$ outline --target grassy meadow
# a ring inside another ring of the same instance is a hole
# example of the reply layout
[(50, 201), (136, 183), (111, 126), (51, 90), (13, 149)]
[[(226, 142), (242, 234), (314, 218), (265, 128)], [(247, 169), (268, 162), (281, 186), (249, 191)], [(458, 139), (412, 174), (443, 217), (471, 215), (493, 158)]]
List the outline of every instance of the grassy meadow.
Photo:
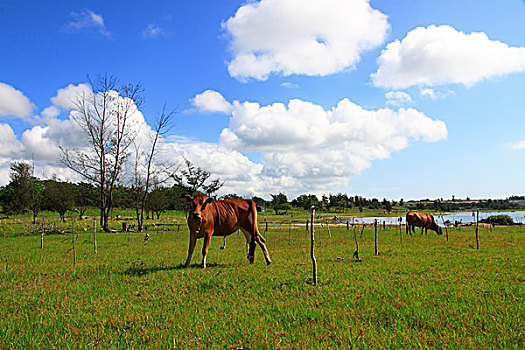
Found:
[(361, 262), (355, 262), (352, 257), (355, 247), (353, 232), (344, 226), (331, 228), (330, 238), (325, 227), (316, 226), (316, 256), (318, 264), (318, 285), (311, 285), (310, 237), (304, 226), (274, 225), (265, 234), (263, 221), (277, 219), (259, 215), (260, 231), (265, 235), (273, 264), (266, 267), (261, 250), (257, 247), (255, 264), (249, 265), (246, 259), (244, 236), (236, 233), (228, 237), (226, 249), (221, 251), (222, 238), (212, 238), (205, 271), (199, 268), (202, 239), (198, 242), (191, 269), (181, 268), (186, 257), (189, 234), (186, 225), (176, 226), (184, 220), (180, 214), (162, 218), (160, 226), (149, 225), (150, 238), (145, 246), (142, 233), (97, 233), (98, 252), (94, 254), (91, 221), (70, 221), (61, 228), (80, 232), (73, 251), (74, 234), (49, 234), (44, 237), (44, 249), (40, 249), (40, 235), (17, 235), (31, 225), (20, 219), (2, 219), (0, 245), (0, 348), (61, 349), (87, 348), (114, 349), (356, 349), (524, 349), (525, 343), (525, 227), (480, 228), (480, 251), (476, 250), (474, 228), (449, 229), (449, 241), (431, 231), (425, 235), (405, 236), (401, 245), (398, 226), (378, 230), (380, 255), (374, 255), (374, 227), (367, 226), (362, 236), (357, 232)]

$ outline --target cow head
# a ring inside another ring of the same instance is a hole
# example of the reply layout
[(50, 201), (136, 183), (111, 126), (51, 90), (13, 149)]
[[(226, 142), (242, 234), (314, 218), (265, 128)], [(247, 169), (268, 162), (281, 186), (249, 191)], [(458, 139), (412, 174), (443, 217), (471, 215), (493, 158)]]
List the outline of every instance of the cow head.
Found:
[(201, 220), (202, 216), (202, 214), (204, 211), (207, 205), (213, 201), (213, 199), (209, 198), (208, 198), (204, 195), (199, 193), (192, 197), (188, 195), (185, 196), (190, 203), (190, 209), (189, 216), (194, 219), (197, 220)]
[(433, 222), (432, 227), (431, 229), (435, 231), (438, 235), (442, 235), (443, 233), (442, 234), (442, 229), (437, 223)]

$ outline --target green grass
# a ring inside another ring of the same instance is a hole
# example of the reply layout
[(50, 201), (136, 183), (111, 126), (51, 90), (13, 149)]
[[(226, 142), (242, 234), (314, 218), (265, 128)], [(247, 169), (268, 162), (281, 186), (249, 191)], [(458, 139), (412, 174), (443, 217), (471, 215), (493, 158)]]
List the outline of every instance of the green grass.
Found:
[[(413, 348), (476, 349), (525, 349), (525, 228), (480, 229), (480, 251), (476, 250), (473, 228), (449, 229), (450, 241), (433, 233), (404, 237), (404, 245), (400, 244), (398, 227), (379, 231), (379, 256), (374, 255), (374, 230), (368, 226), (359, 242), (361, 262), (354, 262), (352, 256), (355, 246), (353, 235), (343, 227), (331, 227), (331, 239), (324, 228), (316, 227), (316, 251), (319, 285), (311, 285), (310, 238), (303, 226), (292, 228), (290, 245), (288, 240), (289, 226), (275, 227), (265, 234), (273, 264), (266, 268), (261, 250), (257, 249), (255, 265), (247, 262), (243, 235), (235, 234), (227, 238), (227, 250), (220, 250), (222, 238), (213, 238), (205, 270), (198, 268), (202, 240), (199, 240), (191, 269), (180, 268), (187, 255), (188, 233), (185, 224), (178, 232), (175, 226), (168, 226), (171, 231), (151, 231), (147, 246), (143, 245), (143, 234), (138, 233), (120, 234), (97, 233), (98, 253), (93, 252), (92, 234), (81, 230), (76, 246), (77, 266), (73, 267), (72, 235), (46, 235), (42, 251), (38, 235), (0, 237), (0, 348), (198, 349), (224, 349), (242, 347), (253, 349), (408, 349)], [(0, 229), (5, 233), (13, 223), (4, 222)]]

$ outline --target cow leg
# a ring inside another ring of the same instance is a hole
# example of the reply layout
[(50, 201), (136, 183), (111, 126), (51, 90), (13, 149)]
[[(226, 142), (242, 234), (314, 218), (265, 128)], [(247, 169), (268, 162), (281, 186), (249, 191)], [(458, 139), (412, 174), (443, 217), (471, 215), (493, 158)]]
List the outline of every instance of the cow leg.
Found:
[(269, 256), (269, 253), (266, 246), (264, 238), (259, 234), (257, 234), (255, 238), (256, 241), (259, 245), (263, 252), (267, 265), (269, 265), (271, 264), (271, 260)]
[(212, 234), (206, 234), (204, 238), (203, 246), (202, 251), (202, 264), (201, 266), (203, 269), (206, 268), (206, 258), (207, 254), (211, 239)]
[(255, 239), (253, 236), (252, 239), (250, 242), (249, 247), (249, 251), (248, 256), (249, 254), (249, 260), (252, 265), (254, 262), (254, 257), (256, 245)]
[(256, 244), (253, 236), (252, 233), (242, 228), (241, 229), (244, 234), (246, 239), (247, 253), (247, 258), (252, 264), (254, 261), (254, 256)]
[(189, 245), (188, 256), (185, 264), (184, 267), (189, 267), (196, 243), (196, 237), (195, 235), (190, 233), (190, 240)]

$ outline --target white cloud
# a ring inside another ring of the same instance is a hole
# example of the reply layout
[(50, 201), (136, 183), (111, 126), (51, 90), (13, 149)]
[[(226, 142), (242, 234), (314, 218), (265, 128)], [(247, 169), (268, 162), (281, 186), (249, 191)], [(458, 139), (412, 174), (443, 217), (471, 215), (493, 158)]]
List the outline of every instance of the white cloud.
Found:
[(286, 88), (295, 89), (299, 88), (299, 85), (292, 83), (288, 82), (284, 82), (280, 84), (282, 85), (281, 86)]
[(395, 106), (400, 106), (411, 103), (412, 102), (412, 98), (411, 97), (408, 93), (401, 91), (390, 91), (385, 94), (385, 96), (387, 99), (387, 104), (389, 104)]
[[(249, 102), (228, 102), (216, 91), (201, 96), (215, 96), (210, 99), (204, 98), (202, 106), (212, 110), (227, 110), (206, 102), (225, 100), (219, 106), (229, 106), (230, 119), (228, 128), (223, 130), (218, 144), (192, 141), (185, 138), (171, 137), (161, 142), (162, 150), (159, 150), (159, 161), (180, 162), (184, 156), (197, 166), (210, 171), (226, 183), (220, 193), (234, 193), (267, 197), (269, 193), (285, 192), (290, 196), (306, 193), (318, 193), (331, 191), (344, 187), (348, 180), (371, 166), (372, 161), (390, 157), (393, 152), (402, 150), (414, 141), (433, 142), (447, 138), (446, 124), (438, 120), (433, 120), (417, 110), (411, 108), (367, 110), (345, 98), (328, 110), (313, 103), (296, 99), (286, 104), (280, 103), (264, 106)], [(36, 175), (49, 177), (54, 174), (75, 181), (81, 179), (58, 162), (61, 152), (57, 145), (84, 149), (87, 141), (82, 131), (71, 118), (76, 113), (73, 109), (65, 119), (50, 117), (44, 120), (45, 124), (25, 130), (19, 142), (9, 126), (0, 126), (0, 136), (12, 150), (5, 147), (0, 155), (0, 182), (8, 175), (9, 160), (3, 162), (1, 157), (34, 159)], [(141, 112), (137, 111), (130, 121), (138, 143), (147, 146), (152, 132)], [(63, 106), (69, 106), (67, 97), (63, 101), (59, 96), (68, 96), (65, 88), (63, 94), (58, 93), (54, 102)], [(245, 152), (251, 152), (257, 160), (251, 160)]]
[(407, 88), (411, 86), (434, 86), (448, 84), (462, 84), (468, 86), (472, 85), (482, 80), (507, 74), (525, 71), (525, 47), (510, 47), (504, 43), (489, 39), (484, 32), (476, 32), (466, 34), (447, 25), (436, 26), (432, 25), (426, 28), (419, 27), (409, 32), (401, 42), (397, 40), (387, 45), (378, 59), (379, 66), (377, 72), (371, 75), (373, 82), (376, 86), (399, 89)]
[(66, 24), (65, 28), (69, 30), (81, 30), (92, 29), (96, 31), (100, 34), (106, 37), (110, 38), (112, 35), (110, 31), (107, 28), (104, 22), (103, 16), (92, 11), (93, 10), (85, 9), (80, 12), (73, 12), (69, 15), (74, 19)]
[(366, 110), (347, 99), (343, 99), (333, 108), (325, 110), (321, 106), (301, 100), (291, 100), (287, 106), (281, 103), (261, 107), (258, 103), (240, 103), (235, 101), (229, 127), (221, 132), (220, 145), (233, 150), (251, 152), (260, 152), (263, 166), (261, 177), (265, 179), (265, 188), (270, 191), (273, 183), (278, 188), (295, 194), (307, 191), (326, 190), (342, 187), (350, 177), (358, 174), (371, 166), (371, 161), (390, 157), (392, 152), (404, 149), (413, 141), (435, 142), (447, 138), (447, 130), (443, 121), (433, 120), (416, 110), (401, 108), (396, 112), (390, 109)]
[(0, 157), (6, 157), (8, 156), (15, 157), (21, 153), (24, 149), (24, 147), (17, 139), (11, 127), (7, 124), (0, 124)]
[(34, 105), (22, 92), (7, 84), (0, 82), (0, 116), (9, 116), (22, 118), (31, 116), (35, 107)]
[(455, 92), (451, 90), (443, 91), (438, 91), (434, 89), (430, 88), (421, 88), (420, 90), (420, 94), (421, 96), (425, 96), (431, 98), (432, 100), (436, 100), (442, 98), (444, 98), (450, 95), (454, 95), (456, 93)]
[(46, 118), (52, 118), (56, 117), (60, 114), (60, 110), (55, 106), (50, 106), (46, 108), (40, 114)]
[(168, 151), (163, 153), (165, 157), (169, 156), (169, 160), (181, 163), (184, 158), (188, 159), (194, 164), (212, 173), (212, 178), (218, 178), (225, 183), (220, 193), (237, 193), (259, 195), (264, 195), (262, 191), (265, 187), (264, 180), (261, 176), (263, 165), (250, 161), (246, 156), (235, 150), (232, 150), (212, 143), (198, 142), (185, 142), (183, 143), (168, 143), (164, 145)]
[(234, 57), (228, 65), (228, 69), (231, 76), (240, 80), (252, 78), (265, 81), (271, 73), (286, 75), (301, 74), (313, 76), (322, 76), (353, 68), (360, 58), (362, 52), (380, 45), (383, 41), (389, 26), (386, 15), (370, 7), (368, 0), (262, 0), (258, 2), (250, 2), (240, 7), (234, 16), (223, 23), (223, 27), (231, 37), (230, 47)]
[(57, 90), (57, 95), (50, 99), (53, 105), (61, 108), (67, 110), (71, 110), (75, 108), (80, 98), (84, 96), (88, 96), (92, 93), (91, 89), (88, 85), (84, 84), (72, 85), (74, 84), (70, 84), (64, 88)]
[(50, 127), (46, 127), (36, 126), (31, 129), (25, 131), (22, 136), (21, 140), (25, 147), (27, 156), (39, 161), (56, 161), (59, 159), (61, 152), (55, 140), (50, 139), (46, 134)]
[(205, 112), (215, 112), (230, 113), (232, 106), (221, 94), (216, 91), (212, 90), (207, 90), (202, 93), (195, 96), (191, 101), (198, 110)]
[(525, 149), (525, 140), (521, 140), (523, 141), (518, 141), (513, 143), (509, 143), (508, 146), (510, 149), (517, 150), (521, 150)]
[(149, 24), (143, 31), (141, 36), (145, 39), (151, 38), (155, 38), (166, 35), (166, 33), (159, 25), (155, 24)]

